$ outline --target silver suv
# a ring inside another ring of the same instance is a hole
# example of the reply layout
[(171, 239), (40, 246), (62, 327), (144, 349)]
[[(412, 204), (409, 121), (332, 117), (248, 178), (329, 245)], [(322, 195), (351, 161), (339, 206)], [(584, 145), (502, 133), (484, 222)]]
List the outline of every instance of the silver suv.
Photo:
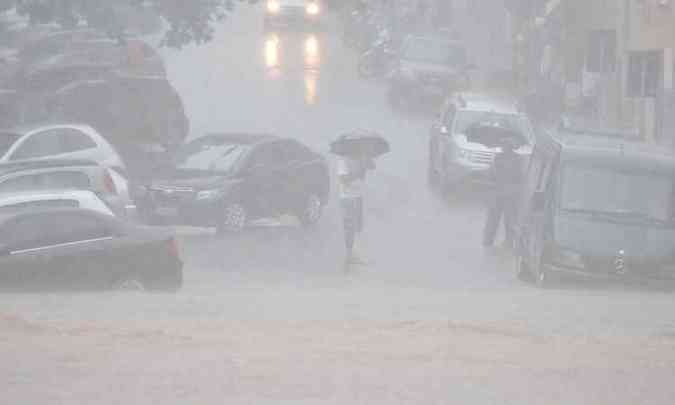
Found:
[(432, 127), (429, 148), (429, 183), (445, 188), (464, 182), (491, 184), (490, 169), (495, 155), (501, 151), (500, 147), (475, 142), (467, 137), (467, 131), (477, 125), (500, 122), (515, 130), (522, 138), (521, 146), (516, 151), (523, 156), (523, 164), (526, 164), (531, 153), (534, 140), (534, 132), (527, 116), (519, 110), (516, 101), (503, 97), (472, 93), (457, 93), (446, 100), (436, 121)]

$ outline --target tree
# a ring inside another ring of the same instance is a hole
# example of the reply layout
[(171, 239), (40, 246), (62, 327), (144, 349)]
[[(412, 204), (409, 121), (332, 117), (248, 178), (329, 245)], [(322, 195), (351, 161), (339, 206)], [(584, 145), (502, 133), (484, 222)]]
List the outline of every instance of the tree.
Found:
[(135, 12), (151, 12), (168, 23), (162, 45), (179, 48), (190, 43), (204, 43), (212, 39), (215, 24), (224, 20), (233, 10), (236, 2), (255, 3), (259, 0), (0, 0), (0, 12), (15, 9), (18, 14), (29, 18), (31, 23), (57, 23), (65, 27), (71, 27), (83, 22), (92, 27), (107, 32), (112, 36), (124, 35), (125, 27), (124, 13)]

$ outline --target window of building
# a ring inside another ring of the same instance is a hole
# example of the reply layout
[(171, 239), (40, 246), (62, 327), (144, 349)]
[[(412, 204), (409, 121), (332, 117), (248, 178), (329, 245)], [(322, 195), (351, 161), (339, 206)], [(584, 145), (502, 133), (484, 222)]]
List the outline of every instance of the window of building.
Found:
[(613, 30), (594, 30), (589, 33), (586, 61), (586, 71), (593, 73), (610, 73), (615, 71), (616, 67), (616, 53), (617, 43), (616, 32)]
[(627, 83), (627, 92), (629, 97), (656, 97), (662, 84), (663, 72), (663, 52), (659, 50), (653, 50), (651, 51), (638, 51), (630, 52), (629, 57), (629, 61)]

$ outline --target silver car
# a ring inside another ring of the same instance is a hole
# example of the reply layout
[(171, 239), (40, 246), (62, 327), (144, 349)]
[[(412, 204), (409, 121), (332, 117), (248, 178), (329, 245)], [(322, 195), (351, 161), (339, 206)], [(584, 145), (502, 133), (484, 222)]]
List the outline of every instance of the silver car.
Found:
[(534, 132), (528, 116), (520, 111), (515, 101), (497, 96), (469, 93), (458, 93), (449, 98), (444, 105), (438, 118), (432, 128), (429, 146), (429, 183), (445, 188), (464, 182), (468, 182), (488, 184), (492, 183), (490, 172), (494, 157), (501, 149), (472, 141), (467, 136), (467, 130), (477, 124), (493, 122), (505, 123), (522, 137), (517, 153), (523, 156), (523, 166), (527, 163), (531, 154), (534, 141)]
[(129, 193), (129, 186), (126, 173), (126, 167), (121, 157), (115, 149), (100, 133), (90, 126), (82, 124), (37, 124), (9, 129), (0, 130), (0, 164), (7, 163), (27, 162), (47, 160), (88, 160), (110, 169), (110, 175), (121, 198), (129, 209), (133, 209), (133, 203)]

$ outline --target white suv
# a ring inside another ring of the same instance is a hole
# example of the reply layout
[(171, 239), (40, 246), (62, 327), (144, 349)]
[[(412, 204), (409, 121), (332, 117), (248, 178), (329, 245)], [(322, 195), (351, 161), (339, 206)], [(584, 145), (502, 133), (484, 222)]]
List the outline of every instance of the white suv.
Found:
[(464, 182), (491, 184), (490, 170), (495, 155), (501, 151), (501, 147), (494, 147), (472, 141), (467, 136), (467, 131), (476, 125), (498, 122), (512, 128), (521, 138), (521, 146), (515, 151), (523, 157), (523, 164), (526, 164), (531, 154), (534, 141), (534, 132), (528, 116), (520, 111), (515, 101), (502, 97), (471, 93), (458, 93), (447, 100), (442, 108), (438, 119), (432, 127), (429, 145), (429, 183), (444, 188)]

